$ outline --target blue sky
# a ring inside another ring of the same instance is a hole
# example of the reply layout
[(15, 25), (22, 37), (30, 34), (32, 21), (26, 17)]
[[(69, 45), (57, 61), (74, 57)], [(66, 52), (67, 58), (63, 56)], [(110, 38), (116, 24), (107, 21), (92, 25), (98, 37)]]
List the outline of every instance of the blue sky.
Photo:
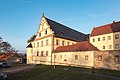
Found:
[(43, 11), (45, 15), (45, 16), (51, 19), (67, 26), (74, 29), (87, 34), (91, 32), (92, 28), (95, 27), (106, 24), (110, 23), (114, 20), (116, 21), (120, 21), (120, 0), (0, 0), (0, 36), (5, 40), (12, 44), (12, 46), (16, 48), (20, 52), (26, 52), (27, 41), (32, 35), (36, 34), (41, 18)]

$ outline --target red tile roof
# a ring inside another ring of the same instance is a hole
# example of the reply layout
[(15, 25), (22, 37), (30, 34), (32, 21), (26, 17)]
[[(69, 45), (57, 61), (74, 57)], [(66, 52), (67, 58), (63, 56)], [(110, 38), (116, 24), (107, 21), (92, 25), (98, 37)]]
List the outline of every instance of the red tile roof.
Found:
[(113, 22), (113, 23), (105, 25), (99, 27), (93, 28), (93, 29), (90, 35), (91, 37), (94, 36), (105, 34), (117, 32), (120, 32), (120, 22)]
[(1, 53), (0, 57), (0, 61), (5, 61), (13, 57), (16, 53)]
[(84, 51), (92, 51), (99, 50), (97, 48), (87, 41), (83, 41), (85, 42), (79, 42), (73, 45), (65, 46), (61, 46), (56, 48), (55, 51), (56, 52), (71, 52)]

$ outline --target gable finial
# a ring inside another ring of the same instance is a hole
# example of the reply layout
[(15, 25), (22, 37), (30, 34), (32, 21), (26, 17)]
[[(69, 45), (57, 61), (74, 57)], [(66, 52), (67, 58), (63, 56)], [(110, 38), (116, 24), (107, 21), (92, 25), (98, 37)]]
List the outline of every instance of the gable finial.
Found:
[(44, 11), (42, 14), (42, 17), (44, 17)]

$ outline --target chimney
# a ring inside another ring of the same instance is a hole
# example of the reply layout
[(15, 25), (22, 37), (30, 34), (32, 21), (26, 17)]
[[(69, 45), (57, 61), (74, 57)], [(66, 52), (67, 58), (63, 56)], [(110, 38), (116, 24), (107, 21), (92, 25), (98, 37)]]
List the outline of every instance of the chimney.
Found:
[(113, 21), (113, 24), (115, 24), (115, 21)]

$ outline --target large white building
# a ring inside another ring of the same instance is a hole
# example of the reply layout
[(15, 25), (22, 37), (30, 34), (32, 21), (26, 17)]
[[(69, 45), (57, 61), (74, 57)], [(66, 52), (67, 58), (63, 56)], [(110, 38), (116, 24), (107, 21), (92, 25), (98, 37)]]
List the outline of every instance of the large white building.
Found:
[(49, 19), (44, 16), (44, 15), (43, 13), (42, 17), (38, 30), (36, 34), (37, 35), (35, 35), (28, 40), (27, 53), (27, 63), (30, 64), (52, 64), (53, 60), (54, 61), (53, 57), (53, 53), (55, 49), (59, 46), (65, 46), (75, 44), (77, 42), (84, 41), (88, 40), (88, 35), (82, 33), (72, 29), (59, 23)]

